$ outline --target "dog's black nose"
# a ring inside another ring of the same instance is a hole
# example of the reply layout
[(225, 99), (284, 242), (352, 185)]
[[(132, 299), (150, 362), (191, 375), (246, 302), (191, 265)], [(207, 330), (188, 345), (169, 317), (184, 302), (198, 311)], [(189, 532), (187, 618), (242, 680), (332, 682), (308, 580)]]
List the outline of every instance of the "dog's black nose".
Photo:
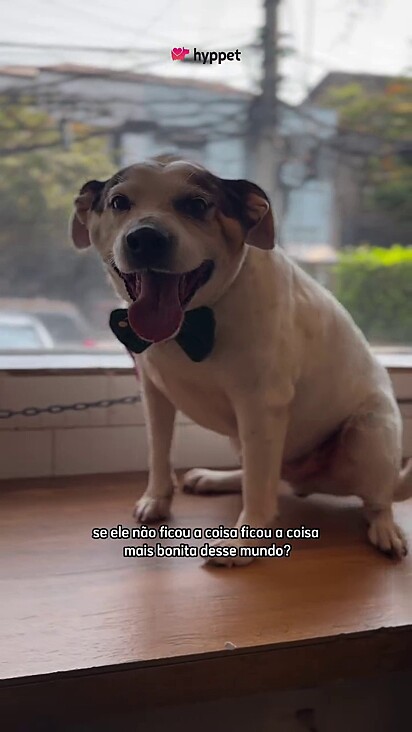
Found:
[(136, 258), (141, 256), (145, 258), (156, 259), (164, 254), (170, 243), (170, 238), (167, 233), (163, 232), (158, 228), (147, 224), (141, 226), (129, 233), (126, 237), (127, 246), (131, 254)]

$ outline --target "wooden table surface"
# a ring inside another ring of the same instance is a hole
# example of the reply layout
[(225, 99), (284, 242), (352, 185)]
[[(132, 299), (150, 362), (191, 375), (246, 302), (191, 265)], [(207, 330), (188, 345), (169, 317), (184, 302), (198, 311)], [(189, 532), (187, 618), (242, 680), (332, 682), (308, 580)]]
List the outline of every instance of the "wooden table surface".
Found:
[[(123, 545), (141, 545), (143, 541), (91, 539), (93, 527), (134, 526), (130, 513), (137, 494), (144, 489), (145, 476), (118, 475), (29, 480), (0, 486), (0, 693), (7, 691), (8, 704), (41, 704), (42, 689), (58, 708), (66, 692), (98, 696), (102, 705), (124, 703), (130, 683), (136, 690), (135, 703), (158, 703), (264, 690), (289, 685), (304, 685), (380, 669), (404, 668), (412, 663), (412, 554), (400, 563), (381, 556), (366, 541), (363, 520), (356, 501), (321, 497), (298, 499), (285, 491), (281, 498), (282, 527), (320, 528), (321, 539), (293, 541), (289, 558), (261, 559), (245, 568), (226, 569), (205, 566), (200, 558), (123, 558)], [(201, 497), (178, 494), (169, 526), (206, 528), (232, 524), (237, 517), (240, 501), (238, 496)], [(412, 542), (412, 500), (396, 506), (396, 518)]]

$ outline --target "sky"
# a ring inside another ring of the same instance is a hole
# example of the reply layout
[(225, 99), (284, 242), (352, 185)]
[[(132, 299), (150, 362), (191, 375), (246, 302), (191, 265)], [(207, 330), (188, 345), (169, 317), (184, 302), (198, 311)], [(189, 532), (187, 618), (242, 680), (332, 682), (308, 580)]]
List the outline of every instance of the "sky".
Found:
[[(66, 62), (106, 66), (162, 75), (187, 76), (228, 83), (243, 89), (256, 89), (260, 75), (260, 56), (254, 45), (263, 21), (263, 0), (100, 0), (85, 4), (83, 0), (14, 0), (0, 5), (0, 65), (45, 65)], [(328, 71), (338, 70), (384, 74), (400, 74), (412, 69), (412, 2), (408, 0), (281, 0), (279, 16), (282, 44), (294, 51), (280, 63), (280, 72), (283, 80), (280, 88), (281, 96), (291, 103), (300, 102), (308, 88), (318, 82)], [(217, 64), (193, 65), (171, 60), (171, 47), (183, 47), (200, 51), (240, 51), (241, 59)], [(50, 43), (54, 48), (32, 47)]]

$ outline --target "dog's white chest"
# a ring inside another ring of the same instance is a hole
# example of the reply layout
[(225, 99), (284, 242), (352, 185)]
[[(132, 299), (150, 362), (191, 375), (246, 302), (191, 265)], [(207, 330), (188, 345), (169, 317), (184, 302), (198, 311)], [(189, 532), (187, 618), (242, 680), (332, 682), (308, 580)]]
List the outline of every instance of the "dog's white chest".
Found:
[(237, 434), (235, 414), (232, 406), (226, 394), (214, 381), (213, 373), (208, 362), (196, 363), (189, 360), (175, 343), (163, 344), (161, 349), (151, 349), (140, 356), (140, 362), (148, 376), (155, 385), (170, 401), (177, 409), (201, 426), (219, 433), (233, 437)]

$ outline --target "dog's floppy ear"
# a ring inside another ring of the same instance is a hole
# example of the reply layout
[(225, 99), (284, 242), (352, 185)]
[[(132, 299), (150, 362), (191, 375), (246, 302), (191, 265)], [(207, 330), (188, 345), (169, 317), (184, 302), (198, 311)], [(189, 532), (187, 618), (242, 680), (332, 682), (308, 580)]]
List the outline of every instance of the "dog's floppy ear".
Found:
[(91, 243), (87, 226), (87, 220), (89, 211), (95, 206), (106, 183), (95, 180), (90, 180), (81, 189), (74, 203), (75, 208), (70, 221), (70, 233), (74, 244), (77, 248), (82, 249), (89, 247)]
[(264, 249), (272, 249), (275, 245), (275, 228), (274, 219), (270, 203), (266, 194), (258, 185), (246, 180), (236, 180), (222, 179), (226, 199), (229, 205), (229, 215), (238, 219), (243, 227), (247, 244)]

